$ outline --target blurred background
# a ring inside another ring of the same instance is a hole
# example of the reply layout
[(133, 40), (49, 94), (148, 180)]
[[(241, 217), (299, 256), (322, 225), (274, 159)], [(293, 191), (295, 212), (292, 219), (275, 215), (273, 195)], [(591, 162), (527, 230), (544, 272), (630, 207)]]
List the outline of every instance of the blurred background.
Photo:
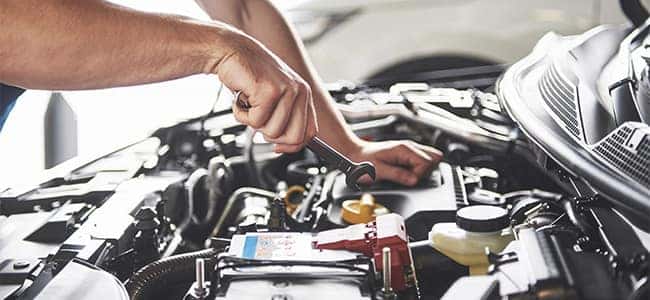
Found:
[[(388, 77), (396, 74), (488, 65), (507, 65), (526, 55), (545, 32), (554, 31), (563, 34), (581, 33), (599, 24), (621, 23), (625, 20), (618, 7), (618, 1), (605, 0), (377, 0), (279, 0), (274, 1), (295, 26), (324, 81), (351, 80), (356, 81)], [(0, 188), (21, 183), (63, 159), (75, 156), (92, 157), (143, 138), (159, 127), (208, 112), (215, 103), (219, 86), (215, 76), (194, 76), (175, 81), (139, 86), (100, 90), (53, 93), (49, 91), (28, 91), (20, 98), (0, 134)], [(146, 11), (181, 14), (205, 20), (209, 19), (192, 0), (111, 0), (115, 3)], [(59, 152), (56, 157), (46, 155), (46, 146)]]

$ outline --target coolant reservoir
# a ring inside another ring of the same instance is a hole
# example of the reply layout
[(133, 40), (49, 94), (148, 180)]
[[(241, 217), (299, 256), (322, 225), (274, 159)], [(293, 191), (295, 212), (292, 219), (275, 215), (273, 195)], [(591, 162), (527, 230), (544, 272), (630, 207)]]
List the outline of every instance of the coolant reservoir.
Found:
[(485, 274), (489, 265), (485, 249), (489, 248), (490, 252), (497, 253), (503, 250), (513, 238), (509, 225), (509, 219), (507, 211), (500, 207), (484, 205), (477, 205), (462, 208), (457, 211), (456, 218), (456, 223), (439, 223), (434, 225), (429, 235), (434, 248), (458, 263), (469, 267), (470, 275), (477, 275)]

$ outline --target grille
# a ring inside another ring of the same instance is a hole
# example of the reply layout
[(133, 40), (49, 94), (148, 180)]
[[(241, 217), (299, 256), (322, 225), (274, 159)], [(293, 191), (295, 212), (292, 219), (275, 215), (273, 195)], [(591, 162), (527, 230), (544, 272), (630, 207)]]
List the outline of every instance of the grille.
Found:
[[(636, 153), (625, 145), (630, 139), (635, 130), (633, 126), (629, 123), (625, 123), (616, 130), (601, 141), (595, 146), (594, 151), (603, 158), (626, 174), (635, 179), (646, 187), (650, 188), (650, 134), (645, 134), (640, 141), (636, 149)], [(647, 129), (647, 125), (641, 125)]]
[(576, 85), (561, 75), (555, 64), (551, 64), (549, 68), (542, 74), (538, 87), (544, 101), (551, 114), (556, 121), (562, 127), (572, 135), (583, 142), (582, 127), (582, 123), (579, 111), (579, 107), (577, 99)]

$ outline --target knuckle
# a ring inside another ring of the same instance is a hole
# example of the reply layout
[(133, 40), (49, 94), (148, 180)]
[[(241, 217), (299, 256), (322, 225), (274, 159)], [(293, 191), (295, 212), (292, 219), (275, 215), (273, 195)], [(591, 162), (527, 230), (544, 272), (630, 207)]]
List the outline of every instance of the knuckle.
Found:
[(264, 140), (269, 143), (274, 143), (278, 140), (275, 138), (273, 138), (264, 133), (262, 133)]
[(273, 84), (269, 84), (268, 88), (267, 86), (268, 92), (268, 96), (273, 100), (274, 100), (280, 97), (284, 90), (284, 87), (279, 85)]
[(266, 136), (271, 139), (276, 139), (280, 137), (282, 133), (279, 129), (269, 129), (264, 132), (265, 136)]
[(423, 175), (427, 172), (428, 167), (426, 166), (420, 166), (422, 167), (415, 168), (414, 167), (412, 171), (415, 176), (419, 177)]
[(313, 108), (313, 96), (312, 92), (311, 87), (308, 86), (310, 85), (305, 85), (305, 91), (304, 93), (306, 101), (311, 102), (310, 106), (311, 105)]
[(303, 137), (297, 134), (295, 134), (288, 136), (288, 140), (287, 138), (289, 144), (296, 145), (302, 144), (303, 140)]
[(308, 132), (307, 130), (306, 137), (305, 135), (306, 140), (310, 140), (313, 139), (316, 135), (316, 131), (314, 130), (309, 130)]
[(249, 126), (255, 129), (257, 129), (261, 128), (264, 124), (263, 125), (263, 120), (260, 118), (250, 118), (249, 121)]
[(298, 88), (301, 90), (299, 91), (303, 91), (308, 94), (311, 94), (311, 87), (305, 82), (301, 80), (301, 81), (298, 82)]
[(409, 178), (408, 174), (407, 174), (404, 172), (399, 172), (397, 176), (398, 180), (402, 182), (408, 182)]
[(288, 85), (287, 92), (291, 97), (294, 97), (299, 94), (301, 87), (300, 89), (300, 84), (296, 82), (293, 82)]
[(410, 186), (415, 184), (417, 183), (417, 179), (413, 177), (415, 175), (405, 174), (402, 179), (405, 184)]
[(290, 153), (298, 152), (301, 148), (301, 147), (297, 145), (295, 146), (290, 146), (287, 148), (287, 152), (292, 152)]

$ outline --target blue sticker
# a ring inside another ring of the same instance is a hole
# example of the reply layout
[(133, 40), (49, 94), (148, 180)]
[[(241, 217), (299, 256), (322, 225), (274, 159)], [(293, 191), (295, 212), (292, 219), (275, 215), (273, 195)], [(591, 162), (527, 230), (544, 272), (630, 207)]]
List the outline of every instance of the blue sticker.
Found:
[(257, 245), (258, 237), (256, 236), (246, 236), (244, 246), (242, 257), (248, 259), (254, 259), (255, 257)]

